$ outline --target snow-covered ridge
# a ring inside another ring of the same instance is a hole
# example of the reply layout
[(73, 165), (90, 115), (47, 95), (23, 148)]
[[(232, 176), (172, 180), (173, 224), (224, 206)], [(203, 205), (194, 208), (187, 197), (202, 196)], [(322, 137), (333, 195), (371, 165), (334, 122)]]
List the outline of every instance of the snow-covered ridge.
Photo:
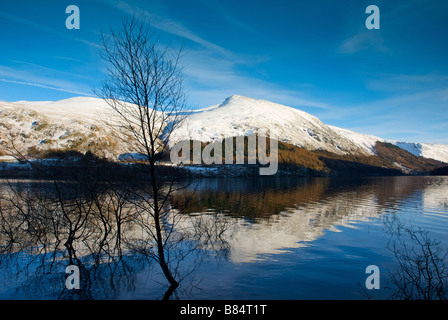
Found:
[(393, 140), (387, 142), (389, 142), (417, 156), (421, 156), (427, 158), (438, 160), (443, 162), (448, 163), (448, 145), (438, 144), (417, 143), (409, 142), (405, 142)]
[(389, 140), (380, 138), (372, 135), (368, 135), (359, 133), (353, 131), (332, 126), (328, 126), (334, 130), (352, 141), (356, 144), (363, 147), (367, 151), (371, 152), (371, 154), (374, 154), (374, 146), (377, 141), (389, 143), (407, 151), (416, 156), (420, 156), (426, 158), (432, 159), (448, 163), (448, 145), (440, 144), (419, 143), (411, 142), (406, 142), (395, 140)]
[(346, 129), (341, 128), (329, 125), (329, 127), (333, 130), (337, 132), (341, 135), (347, 138), (357, 145), (361, 147), (367, 152), (372, 155), (376, 154), (374, 153), (374, 147), (377, 141), (384, 142), (385, 142), (385, 140), (376, 136), (359, 133)]
[(208, 142), (222, 139), (226, 137), (247, 135), (255, 133), (262, 129), (275, 131), (280, 140), (298, 146), (312, 150), (317, 149), (324, 149), (338, 154), (351, 153), (368, 154), (366, 150), (321, 122), (318, 118), (300, 110), (264, 100), (257, 100), (235, 95), (226, 99), (223, 103), (216, 107), (201, 110), (190, 115), (171, 136), (171, 145), (185, 139), (193, 139)]
[(391, 143), (410, 152), (415, 155), (433, 159), (448, 163), (448, 145), (405, 142), (384, 139), (376, 136), (364, 134), (322, 123), (318, 118), (300, 110), (286, 106), (263, 100), (257, 100), (235, 95), (226, 99), (222, 104), (195, 111), (171, 137), (172, 144), (186, 138), (195, 139), (208, 142), (230, 136), (246, 135), (256, 132), (260, 129), (275, 129), (278, 134), (280, 140), (298, 146), (304, 147), (311, 150), (321, 149), (340, 154), (346, 153), (367, 155), (375, 155), (374, 148), (377, 141)]
[(110, 128), (106, 123), (105, 119), (110, 119), (111, 109), (103, 99), (84, 97), (77, 97), (58, 101), (34, 101), (0, 102), (0, 139), (8, 144), (13, 141), (14, 147), (24, 153), (31, 147), (42, 149), (74, 149), (84, 152), (91, 148), (93, 143), (97, 144), (97, 149), (103, 156), (116, 159), (119, 154), (126, 152), (129, 148), (118, 140), (114, 139)]
[[(263, 100), (257, 100), (237, 95), (233, 95), (220, 104), (198, 110), (194, 110), (176, 130), (170, 135), (170, 146), (181, 140), (192, 139), (208, 142), (222, 139), (229, 136), (249, 135), (263, 129), (269, 131), (274, 130), (281, 141), (312, 150), (321, 149), (340, 154), (352, 154), (373, 155), (376, 141), (391, 143), (410, 152), (415, 155), (438, 160), (448, 163), (448, 145), (405, 142), (384, 139), (325, 124), (316, 117), (303, 111), (279, 104)], [(83, 147), (88, 147), (88, 141), (102, 141), (101, 146), (108, 150), (102, 150), (106, 155), (116, 159), (125, 152), (137, 152), (112, 137), (110, 127), (105, 126), (102, 120), (111, 116), (111, 109), (104, 100), (90, 97), (76, 97), (58, 101), (45, 101), (31, 102), (27, 101), (9, 102), (0, 102), (0, 137), (3, 142), (12, 137), (26, 147), (33, 146), (59, 148), (76, 144), (80, 137), (87, 141)]]

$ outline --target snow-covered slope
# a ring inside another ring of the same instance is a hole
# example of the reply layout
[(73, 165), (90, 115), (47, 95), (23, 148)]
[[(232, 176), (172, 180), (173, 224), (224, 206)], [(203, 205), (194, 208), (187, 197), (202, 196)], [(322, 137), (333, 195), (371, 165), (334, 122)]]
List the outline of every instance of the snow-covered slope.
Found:
[(398, 141), (399, 140), (389, 140), (380, 138), (372, 135), (368, 135), (359, 133), (353, 131), (332, 126), (329, 126), (335, 131), (349, 139), (356, 144), (363, 147), (367, 151), (371, 152), (371, 154), (374, 154), (374, 146), (377, 141), (390, 143), (415, 155), (444, 162), (448, 164), (448, 145), (438, 144), (419, 143)]
[(376, 136), (359, 133), (346, 129), (341, 128), (329, 125), (330, 128), (342, 136), (343, 136), (347, 138), (370, 154), (373, 155), (375, 154), (374, 149), (374, 147), (377, 141), (384, 142), (385, 140)]
[[(352, 154), (373, 155), (376, 141), (391, 143), (416, 155), (438, 160), (448, 163), (448, 145), (405, 142), (384, 139), (324, 124), (318, 118), (300, 110), (271, 102), (234, 95), (226, 99), (223, 103), (192, 112), (178, 128), (170, 135), (170, 146), (181, 140), (194, 139), (206, 142), (222, 139), (229, 136), (238, 136), (256, 133), (260, 130), (275, 130), (279, 140), (311, 150), (321, 149), (340, 154), (348, 153)], [(79, 97), (58, 101), (45, 101), (35, 102), (21, 101), (12, 103), (8, 102), (0, 102), (0, 138), (3, 143), (14, 142), (14, 146), (24, 150), (31, 147), (61, 149), (75, 149), (83, 152), (93, 149), (108, 157), (116, 159), (122, 154), (136, 152), (129, 143), (116, 138), (111, 127), (107, 126), (104, 120), (113, 118), (113, 114), (106, 102), (96, 98)]]
[(397, 146), (417, 156), (421, 156), (426, 158), (438, 160), (443, 162), (448, 163), (448, 145), (438, 144), (417, 143), (392, 140), (386, 141)]
[(97, 123), (100, 116), (107, 112), (108, 112), (109, 107), (103, 99), (88, 97), (76, 97), (58, 101), (19, 101), (11, 104), (13, 107), (24, 108), (43, 114), (50, 115), (55, 118), (59, 118), (63, 121), (67, 120), (72, 121), (77, 121), (93, 123)]
[(370, 154), (367, 150), (339, 133), (323, 123), (317, 118), (300, 110), (263, 100), (256, 100), (249, 98), (235, 95), (226, 99), (221, 105), (201, 110), (190, 115), (171, 136), (170, 142), (171, 146), (184, 139), (193, 139), (208, 142), (222, 139), (226, 137), (248, 135), (257, 132), (261, 129), (274, 130), (281, 141), (312, 150), (317, 149), (324, 149), (339, 154), (347, 153)]
[(63, 150), (73, 149), (83, 152), (90, 150), (95, 151), (100, 155), (115, 159), (121, 154), (131, 151), (127, 145), (113, 133), (110, 127), (106, 124), (106, 120), (110, 120), (112, 115), (110, 108), (103, 99), (84, 97), (78, 97), (57, 101), (20, 101), (12, 103), (8, 102), (0, 102), (0, 139), (9, 149), (13, 146), (22, 153), (28, 152), (29, 148)]
[(304, 147), (310, 150), (321, 149), (340, 154), (346, 153), (368, 155), (375, 155), (374, 148), (377, 141), (391, 143), (410, 152), (415, 155), (433, 159), (448, 163), (448, 145), (405, 142), (384, 139), (376, 136), (364, 134), (322, 123), (318, 118), (300, 110), (263, 100), (256, 100), (249, 98), (235, 95), (226, 99), (222, 104), (196, 111), (189, 116), (184, 123), (171, 137), (171, 144), (187, 138), (208, 142), (230, 136), (247, 135), (256, 132), (260, 129), (275, 129), (280, 140), (298, 146)]

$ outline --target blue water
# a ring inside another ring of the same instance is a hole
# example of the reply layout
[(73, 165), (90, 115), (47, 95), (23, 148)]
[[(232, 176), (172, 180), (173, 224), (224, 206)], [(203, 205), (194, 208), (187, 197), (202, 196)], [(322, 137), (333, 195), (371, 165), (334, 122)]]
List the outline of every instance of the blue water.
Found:
[[(216, 251), (205, 249), (201, 254), (191, 253), (175, 264), (176, 275), (183, 279), (171, 298), (184, 299), (277, 299), (287, 300), (318, 299), (389, 299), (393, 288), (390, 276), (398, 267), (397, 261), (390, 247), (391, 229), (396, 223), (413, 230), (421, 229), (427, 231), (430, 237), (440, 242), (440, 247), (446, 251), (448, 240), (448, 177), (390, 177), (364, 178), (355, 180), (328, 178), (317, 178), (311, 179), (283, 177), (265, 179), (239, 178), (205, 179), (192, 186), (196, 199), (193, 207), (187, 209), (185, 214), (194, 217), (200, 217), (207, 221), (217, 215), (230, 223), (224, 235), (227, 245), (226, 250)], [(168, 286), (157, 263), (141, 261), (130, 256), (127, 261), (132, 267), (130, 272), (118, 275), (106, 269), (95, 272), (97, 276), (104, 279), (92, 283), (90, 292), (95, 298), (118, 299), (161, 299)], [(26, 263), (26, 253), (19, 253), (25, 257), (15, 265), (2, 263), (0, 267), (0, 299), (52, 299), (60, 297), (64, 272), (38, 275), (34, 272), (13, 277), (21, 263)], [(366, 289), (366, 267), (370, 265), (375, 265), (380, 269), (379, 281), (380, 289)], [(113, 276), (117, 279), (113, 286), (105, 284)], [(412, 241), (402, 234), (402, 240), (412, 246)]]

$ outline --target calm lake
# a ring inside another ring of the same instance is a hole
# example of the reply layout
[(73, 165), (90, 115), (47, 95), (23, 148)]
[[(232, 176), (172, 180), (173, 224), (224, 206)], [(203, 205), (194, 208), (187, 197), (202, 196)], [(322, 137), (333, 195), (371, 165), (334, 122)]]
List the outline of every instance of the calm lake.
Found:
[[(177, 239), (177, 245), (167, 244), (170, 265), (181, 284), (172, 295), (171, 299), (282, 299), (286, 300), (307, 299), (389, 299), (392, 286), (391, 275), (399, 266), (393, 248), (400, 251), (399, 243), (414, 244), (405, 232), (398, 233), (396, 227), (424, 230), (445, 251), (448, 247), (448, 177), (420, 176), (404, 177), (373, 177), (356, 179), (276, 177), (254, 178), (214, 178), (202, 179), (176, 194), (171, 203), (172, 210), (183, 210), (169, 239)], [(16, 197), (14, 201), (8, 198), (9, 187), (6, 181), (2, 181), (1, 188), (3, 195), (2, 210), (3, 220), (0, 238), (0, 299), (64, 299), (68, 298), (105, 299), (161, 299), (168, 287), (159, 266), (150, 259), (148, 238), (143, 229), (131, 224), (123, 225), (119, 252), (117, 242), (110, 237), (117, 229), (103, 220), (85, 222), (91, 226), (76, 233), (79, 241), (74, 247), (85, 266), (85, 273), (81, 273), (81, 290), (67, 290), (65, 269), (68, 265), (67, 254), (61, 249), (54, 252), (50, 249), (64, 238), (65, 225), (61, 223), (58, 234), (36, 233), (23, 223), (16, 225), (7, 218), (15, 208), (13, 204), (22, 200)], [(12, 181), (8, 184), (21, 190), (43, 190), (52, 182), (26, 180)], [(366, 289), (366, 268), (371, 265), (378, 266), (380, 289)], [(103, 237), (97, 236), (102, 226), (111, 231)], [(177, 227), (190, 231), (179, 236)], [(9, 244), (15, 235), (15, 244)]]

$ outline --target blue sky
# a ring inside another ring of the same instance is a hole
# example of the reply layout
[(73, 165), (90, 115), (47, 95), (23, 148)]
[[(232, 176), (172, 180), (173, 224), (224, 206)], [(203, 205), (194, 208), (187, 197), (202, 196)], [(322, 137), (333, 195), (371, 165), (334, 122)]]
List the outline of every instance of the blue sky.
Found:
[[(207, 107), (221, 102), (227, 97), (234, 94), (272, 101), (301, 109), (318, 117), (325, 123), (385, 138), (417, 142), (448, 143), (448, 1), (424, 0), (363, 1), (359, 0), (318, 0), (314, 1), (290, 0), (132, 0), (48, 1), (0, 0), (0, 101), (34, 100), (58, 100), (82, 95), (93, 96), (93, 88), (100, 88), (105, 66), (100, 57), (100, 35), (111, 27), (119, 27), (121, 17), (144, 13), (160, 36), (160, 42), (178, 48), (182, 43), (184, 47), (182, 62), (189, 104), (193, 107)], [(377, 5), (380, 10), (381, 21), (380, 30), (368, 30), (365, 26), (367, 5)], [(80, 30), (67, 30), (65, 8), (73, 3), (80, 8)]]

